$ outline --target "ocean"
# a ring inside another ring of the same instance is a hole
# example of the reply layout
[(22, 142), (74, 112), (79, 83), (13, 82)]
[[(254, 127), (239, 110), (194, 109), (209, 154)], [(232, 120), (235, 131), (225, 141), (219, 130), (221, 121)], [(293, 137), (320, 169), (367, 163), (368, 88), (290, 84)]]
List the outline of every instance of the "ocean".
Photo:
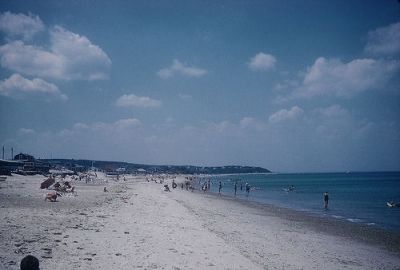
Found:
[[(199, 179), (198, 187), (206, 181), (211, 180), (211, 187), (210, 192), (218, 193), (220, 180), (222, 184), (221, 194), (234, 197), (234, 183), (237, 182), (237, 198), (261, 203), (265, 203), (310, 213), (379, 227), (385, 229), (400, 232), (400, 207), (390, 208), (385, 203), (392, 200), (400, 204), (400, 172), (364, 172), (360, 173), (309, 173), (287, 174), (245, 174), (214, 176)], [(329, 193), (329, 206), (327, 210), (324, 209), (323, 196), (324, 191)], [(252, 187), (249, 195), (246, 194), (245, 187), (246, 182)], [(294, 185), (294, 191), (288, 191), (288, 187)]]

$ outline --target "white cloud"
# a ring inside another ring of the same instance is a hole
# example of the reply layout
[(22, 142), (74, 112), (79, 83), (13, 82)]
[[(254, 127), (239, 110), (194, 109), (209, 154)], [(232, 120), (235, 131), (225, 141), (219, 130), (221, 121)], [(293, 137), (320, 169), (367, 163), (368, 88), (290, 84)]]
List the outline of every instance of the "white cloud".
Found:
[(20, 135), (30, 135), (35, 134), (35, 130), (27, 128), (20, 128), (18, 132)]
[(86, 37), (69, 31), (57, 25), (50, 33), (52, 50), (53, 53), (62, 57), (64, 61), (64, 68), (65, 66), (64, 74), (71, 79), (80, 79), (95, 80), (106, 79), (108, 76), (108, 71), (111, 64), (111, 60), (103, 50), (96, 45), (92, 44), (90, 40)]
[(16, 41), (4, 45), (0, 47), (0, 61), (2, 67), (21, 73), (25, 75), (60, 79), (64, 77), (64, 59), (59, 55), (46, 51), (42, 48), (29, 45), (25, 45), (22, 41)]
[(8, 36), (12, 37), (22, 37), (22, 39), (27, 40), (31, 39), (37, 32), (44, 31), (45, 27), (43, 23), (39, 17), (31, 14), (27, 15), (23, 14), (14, 14), (9, 12), (5, 12), (0, 14), (0, 31), (5, 32)]
[(378, 28), (376, 30), (368, 32), (368, 40), (366, 45), (364, 49), (366, 53), (370, 53), (376, 55), (400, 55), (400, 22), (384, 27)]
[(349, 114), (347, 110), (343, 108), (339, 105), (334, 105), (324, 108), (318, 108), (314, 110), (314, 113), (325, 118), (331, 118), (344, 117), (349, 116)]
[(60, 131), (60, 133), (73, 136), (81, 132), (85, 134), (90, 133), (97, 134), (98, 136), (103, 135), (116, 134), (114, 135), (120, 134), (124, 134), (119, 132), (125, 131), (134, 130), (142, 125), (141, 121), (136, 118), (127, 118), (125, 119), (120, 119), (114, 122), (97, 122), (89, 124), (79, 123), (75, 123), (72, 128)]
[(273, 55), (267, 54), (260, 52), (250, 59), (250, 61), (248, 65), (251, 70), (256, 71), (265, 71), (270, 70), (274, 68), (276, 63), (276, 59)]
[(158, 76), (163, 79), (167, 79), (176, 75), (181, 75), (191, 77), (200, 77), (204, 76), (207, 72), (206, 70), (194, 67), (191, 67), (184, 64), (179, 61), (180, 60), (174, 59), (172, 65), (166, 68), (160, 69), (157, 73)]
[(73, 80), (98, 80), (107, 78), (111, 62), (107, 55), (97, 46), (92, 44), (86, 37), (75, 34), (60, 27), (56, 26), (50, 33), (51, 39), (51, 50), (47, 52), (44, 48), (25, 44), (21, 41), (16, 41), (8, 43), (0, 47), (0, 62), (2, 67), (25, 75), (42, 77), (54, 79)]
[(13, 74), (7, 79), (0, 81), (0, 94), (6, 96), (17, 97), (25, 95), (34, 95), (38, 94), (43, 95), (46, 97), (54, 97), (59, 98), (63, 100), (68, 100), (67, 96), (61, 93), (56, 85), (45, 81), (39, 78), (35, 78), (31, 80), (27, 79), (23, 77), (19, 74)]
[(116, 102), (116, 105), (120, 107), (141, 107), (146, 108), (153, 107), (157, 107), (161, 106), (161, 101), (149, 98), (150, 97), (140, 97), (133, 94), (127, 95), (125, 94), (118, 98)]
[(378, 89), (384, 87), (389, 80), (397, 73), (400, 67), (399, 61), (391, 60), (393, 61), (369, 59), (356, 59), (347, 63), (344, 63), (338, 60), (331, 60), (320, 57), (315, 62), (307, 71), (301, 84), (295, 91), (294, 97), (309, 97), (327, 95), (332, 95), (338, 97), (350, 98), (362, 92), (373, 89)]
[(83, 130), (89, 128), (89, 126), (83, 123), (78, 123), (74, 124), (73, 128), (77, 130)]
[(254, 129), (261, 130), (265, 128), (265, 124), (259, 121), (252, 117), (244, 117), (240, 120), (239, 125), (240, 127), (244, 129)]
[(128, 129), (130, 128), (134, 128), (140, 126), (141, 124), (140, 120), (139, 120), (135, 118), (130, 118), (126, 119), (121, 119), (117, 121), (113, 124), (117, 129), (122, 130)]
[(295, 106), (290, 109), (291, 110), (283, 109), (278, 111), (271, 115), (270, 114), (269, 121), (271, 123), (278, 123), (290, 120), (294, 120), (299, 118), (303, 115), (304, 111), (304, 110), (297, 106)]

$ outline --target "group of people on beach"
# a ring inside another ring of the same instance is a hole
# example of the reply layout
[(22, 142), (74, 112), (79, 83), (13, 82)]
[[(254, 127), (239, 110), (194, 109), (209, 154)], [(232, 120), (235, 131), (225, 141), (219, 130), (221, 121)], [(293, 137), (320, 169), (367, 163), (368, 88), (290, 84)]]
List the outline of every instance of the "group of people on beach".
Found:
[[(211, 188), (211, 181), (209, 178), (208, 181), (205, 181), (202, 186), (203, 193), (204, 192), (205, 192)], [(251, 188), (252, 187), (248, 184), (250, 183), (246, 183), (245, 185), (246, 195), (248, 196), (250, 192)], [(221, 190), (222, 192), (223, 185), (222, 181), (219, 181), (218, 186), (218, 194), (221, 195)], [(234, 196), (236, 196), (237, 195), (238, 185), (237, 181), (235, 181), (234, 184)], [(240, 183), (240, 190), (243, 190), (243, 183)]]
[[(204, 182), (201, 186), (202, 191), (205, 193), (206, 191), (210, 189), (211, 185), (211, 181), (209, 178), (208, 180)], [(327, 210), (328, 208), (329, 200), (329, 196), (328, 192), (324, 192), (323, 195), (324, 209)], [(250, 192), (251, 188), (250, 184), (246, 182), (245, 186), (246, 196), (248, 196)], [(219, 181), (218, 186), (218, 194), (221, 195), (221, 190), (222, 192), (223, 185), (222, 181)], [(238, 188), (238, 183), (236, 180), (234, 183), (234, 196), (238, 195), (237, 194)], [(290, 187), (283, 189), (288, 192), (296, 190), (294, 189), (296, 188), (292, 185), (288, 186)], [(240, 183), (240, 190), (243, 190), (243, 183)], [(201, 184), (201, 180), (199, 178), (199, 184)]]
[[(251, 187), (247, 182), (245, 185), (245, 188), (247, 196), (249, 195)], [(234, 196), (238, 195), (237, 194), (237, 190), (238, 186), (237, 181), (235, 181), (234, 186)], [(240, 190), (243, 190), (243, 185), (241, 182), (240, 186)]]
[[(193, 183), (198, 181), (198, 185), (203, 192), (204, 193), (211, 189), (212, 182), (210, 178), (204, 179), (203, 183), (202, 178), (192, 177), (186, 177), (184, 182), (179, 183), (182, 190), (186, 187), (186, 191), (187, 190), (193, 191), (195, 189)], [(248, 197), (252, 188), (251, 186), (247, 181), (244, 186), (240, 180), (240, 190), (243, 191), (243, 186)], [(327, 210), (329, 202), (329, 196), (328, 192), (324, 192), (323, 195), (324, 209)], [(235, 181), (233, 185), (234, 192), (234, 196), (237, 196), (239, 186), (238, 181)], [(222, 181), (218, 181), (218, 194), (221, 195), (222, 193), (223, 185)], [(291, 185), (287, 188), (282, 189), (288, 192), (295, 191), (295, 186)], [(178, 185), (173, 178), (172, 183), (172, 188), (174, 189), (178, 187)], [(164, 184), (164, 191), (171, 191), (168, 184)], [(163, 183), (165, 179), (160, 179), (158, 183)], [(157, 179), (151, 178), (151, 181), (158, 182)], [(147, 181), (150, 182), (150, 178), (146, 178)]]

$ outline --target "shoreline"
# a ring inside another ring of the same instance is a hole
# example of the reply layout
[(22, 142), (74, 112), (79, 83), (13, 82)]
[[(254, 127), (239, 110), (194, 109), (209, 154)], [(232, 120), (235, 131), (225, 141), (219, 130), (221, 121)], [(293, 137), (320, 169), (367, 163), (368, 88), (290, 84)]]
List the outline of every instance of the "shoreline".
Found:
[(345, 219), (340, 219), (327, 215), (320, 215), (320, 214), (307, 211), (303, 211), (295, 209), (262, 202), (248, 200), (224, 194), (220, 195), (214, 192), (208, 192), (204, 194), (202, 191), (196, 190), (193, 193), (208, 195), (218, 199), (224, 200), (264, 211), (268, 214), (273, 214), (281, 218), (290, 220), (290, 221), (303, 223), (307, 226), (309, 226), (318, 232), (327, 233), (331, 235), (350, 238), (372, 245), (384, 247), (389, 251), (395, 252), (400, 254), (400, 232), (376, 226), (372, 226), (364, 223), (358, 223), (349, 221)]
[[(341, 223), (303, 215), (286, 209), (250, 202), (244, 202), (223, 196), (186, 191), (179, 187), (166, 193), (162, 184), (146, 181), (145, 177), (127, 177), (127, 181), (100, 181), (96, 183), (74, 182), (78, 196), (63, 196), (55, 203), (45, 202), (43, 195), (48, 191), (38, 189), (43, 176), (13, 176), (0, 186), (0, 268), (10, 270), (19, 269), (19, 261), (29, 253), (40, 259), (41, 269), (173, 269), (338, 269), (342, 268), (357, 269), (396, 269), (400, 263), (399, 249), (393, 236), (345, 225)], [(184, 180), (184, 176), (177, 176), (176, 182)], [(167, 179), (165, 183), (171, 184), (172, 179)], [(109, 192), (102, 192), (105, 186)]]
[[(379, 185), (379, 175), (364, 175), (358, 174), (350, 177), (345, 174), (341, 174), (337, 176), (325, 176), (328, 174), (315, 174), (315, 177), (310, 174), (296, 178), (293, 174), (281, 174), (269, 177), (261, 175), (254, 177), (250, 177), (244, 179), (240, 176), (223, 177), (220, 179), (216, 178), (212, 178), (212, 188), (206, 191), (218, 194), (218, 181), (221, 181), (223, 187), (221, 193), (236, 198), (241, 199), (245, 201), (250, 200), (263, 204), (268, 204), (283, 208), (306, 213), (308, 215), (329, 216), (335, 219), (357, 224), (366, 225), (388, 231), (400, 233), (399, 212), (399, 208), (391, 208), (387, 206), (387, 202), (391, 200), (395, 202), (398, 201), (398, 182), (394, 181), (399, 177), (398, 171), (393, 175), (386, 175), (382, 176), (386, 183)], [(323, 209), (322, 194), (328, 189), (332, 195), (332, 199), (329, 209)], [(254, 192), (250, 192), (250, 197), (242, 190), (242, 186), (246, 181), (254, 188)], [(349, 185), (349, 189), (344, 189), (336, 188), (336, 181), (340, 182), (337, 186)], [(234, 195), (234, 183), (237, 182), (237, 195)], [(292, 190), (287, 190), (289, 186), (297, 187)], [(374, 194), (374, 189), (380, 190), (380, 192)], [(311, 183), (315, 179), (317, 183)], [(354, 197), (350, 194), (354, 191)], [(365, 181), (361, 185), (361, 180)], [(360, 190), (357, 189), (360, 184)]]

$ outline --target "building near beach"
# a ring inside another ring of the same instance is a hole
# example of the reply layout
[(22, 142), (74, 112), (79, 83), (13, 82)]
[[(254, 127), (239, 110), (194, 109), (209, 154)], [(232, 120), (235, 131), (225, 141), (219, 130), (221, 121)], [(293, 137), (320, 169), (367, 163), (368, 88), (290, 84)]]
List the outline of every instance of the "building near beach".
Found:
[(18, 170), (18, 168), (22, 168), (24, 163), (19, 161), (11, 160), (0, 160), (0, 175), (11, 175), (11, 173)]
[(19, 168), (17, 172), (23, 174), (31, 175), (36, 174), (46, 174), (48, 173), (50, 168), (50, 164), (46, 162), (35, 159), (32, 155), (24, 154), (25, 153), (21, 153), (14, 156), (14, 161), (19, 161), (17, 162), (22, 163), (22, 168)]

